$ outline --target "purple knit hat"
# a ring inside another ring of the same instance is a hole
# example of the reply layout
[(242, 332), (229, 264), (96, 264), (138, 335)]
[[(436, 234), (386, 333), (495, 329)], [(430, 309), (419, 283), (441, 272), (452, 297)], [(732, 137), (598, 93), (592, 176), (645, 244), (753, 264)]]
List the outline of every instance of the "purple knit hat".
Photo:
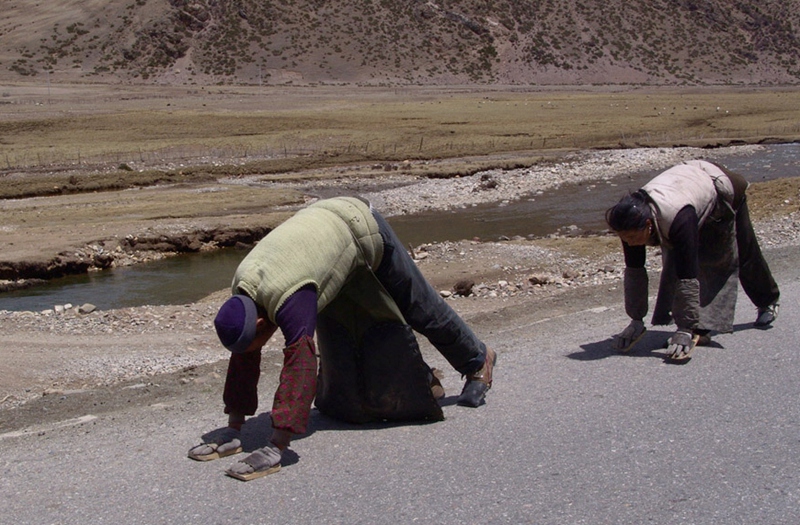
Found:
[(255, 302), (249, 297), (245, 295), (232, 295), (221, 307), (214, 321), (215, 326), (219, 339), (226, 348), (233, 353), (244, 353), (255, 338), (256, 334), (257, 308)]

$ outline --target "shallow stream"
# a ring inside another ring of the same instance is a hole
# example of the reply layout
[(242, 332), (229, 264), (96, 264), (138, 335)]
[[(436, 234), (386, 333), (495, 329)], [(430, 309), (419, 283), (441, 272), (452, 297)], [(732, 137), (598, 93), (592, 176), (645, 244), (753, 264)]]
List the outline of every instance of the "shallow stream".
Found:
[[(478, 237), (484, 240), (496, 240), (502, 237), (525, 236), (542, 237), (573, 226), (583, 232), (605, 230), (604, 212), (628, 191), (636, 190), (656, 175), (658, 171), (643, 171), (633, 176), (625, 176), (615, 180), (564, 186), (544, 194), (526, 197), (504, 205), (495, 203), (451, 211), (388, 218), (391, 224), (405, 244), (416, 246), (428, 242), (453, 241)], [(39, 287), (0, 294), (0, 310), (37, 311), (51, 308), (55, 305), (92, 303), (102, 310), (148, 304), (185, 304), (227, 287), (235, 269), (246, 252), (233, 250), (222, 250), (217, 252), (185, 255), (136, 266), (58, 279)], [(752, 182), (800, 176), (800, 144), (768, 146), (761, 152), (748, 156), (735, 156), (717, 159), (725, 166), (744, 175)]]

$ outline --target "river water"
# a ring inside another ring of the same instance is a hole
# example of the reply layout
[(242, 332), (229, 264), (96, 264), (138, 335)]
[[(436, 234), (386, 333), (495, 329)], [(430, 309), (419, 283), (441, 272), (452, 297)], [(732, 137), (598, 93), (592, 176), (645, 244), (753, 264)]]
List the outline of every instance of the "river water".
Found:
[[(656, 175), (658, 171), (643, 171), (634, 175), (606, 181), (563, 186), (548, 193), (524, 198), (506, 205), (491, 204), (450, 211), (389, 218), (389, 222), (406, 245), (416, 246), (429, 242), (453, 241), (476, 237), (486, 240), (496, 240), (504, 236), (545, 236), (573, 226), (584, 232), (605, 230), (604, 212), (628, 191), (636, 190)], [(184, 255), (142, 265), (62, 278), (38, 287), (0, 294), (0, 310), (38, 311), (69, 303), (76, 306), (90, 302), (102, 310), (148, 304), (183, 304), (195, 301), (213, 292), (228, 287), (234, 270), (246, 252), (234, 250), (221, 250), (216, 252)], [(771, 145), (756, 154), (717, 159), (725, 166), (744, 175), (752, 182), (800, 176), (800, 144)]]
[[(500, 237), (527, 236), (542, 237), (572, 226), (583, 232), (601, 231), (607, 229), (604, 218), (606, 209), (610, 207), (629, 191), (635, 191), (663, 170), (647, 170), (605, 181), (563, 185), (552, 192), (520, 199), (507, 205), (489, 204), (446, 212), (428, 213), (391, 218), (390, 222), (400, 238), (415, 246), (423, 243), (479, 237), (484, 240), (496, 240)], [(752, 155), (732, 155), (714, 160), (734, 171), (741, 173), (752, 183), (780, 178), (800, 176), (800, 144), (772, 145)]]

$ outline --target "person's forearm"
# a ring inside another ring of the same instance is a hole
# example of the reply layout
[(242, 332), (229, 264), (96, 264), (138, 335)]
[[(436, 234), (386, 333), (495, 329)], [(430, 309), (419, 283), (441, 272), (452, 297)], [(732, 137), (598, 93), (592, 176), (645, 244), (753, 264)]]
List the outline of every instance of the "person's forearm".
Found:
[(700, 304), (699, 295), (699, 281), (696, 279), (679, 279), (676, 284), (675, 295), (673, 305), (673, 314), (676, 325), (681, 330), (692, 332), (697, 327), (699, 320)]
[(314, 342), (311, 337), (304, 336), (300, 340), (284, 349), (284, 362), (280, 377), (280, 382), (274, 398), (271, 416), (274, 429), (301, 434), (305, 432), (309, 417), (312, 403), (316, 393), (317, 362)]

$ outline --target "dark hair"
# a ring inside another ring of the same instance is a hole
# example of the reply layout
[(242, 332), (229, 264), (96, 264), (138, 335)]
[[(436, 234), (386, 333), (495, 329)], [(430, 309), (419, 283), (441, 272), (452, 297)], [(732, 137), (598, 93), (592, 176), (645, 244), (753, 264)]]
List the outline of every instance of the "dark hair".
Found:
[(648, 219), (652, 220), (652, 213), (645, 194), (641, 191), (636, 191), (625, 196), (615, 205), (607, 210), (605, 216), (607, 224), (612, 230), (617, 232), (622, 231), (639, 230), (643, 229), (647, 226), (646, 222)]

